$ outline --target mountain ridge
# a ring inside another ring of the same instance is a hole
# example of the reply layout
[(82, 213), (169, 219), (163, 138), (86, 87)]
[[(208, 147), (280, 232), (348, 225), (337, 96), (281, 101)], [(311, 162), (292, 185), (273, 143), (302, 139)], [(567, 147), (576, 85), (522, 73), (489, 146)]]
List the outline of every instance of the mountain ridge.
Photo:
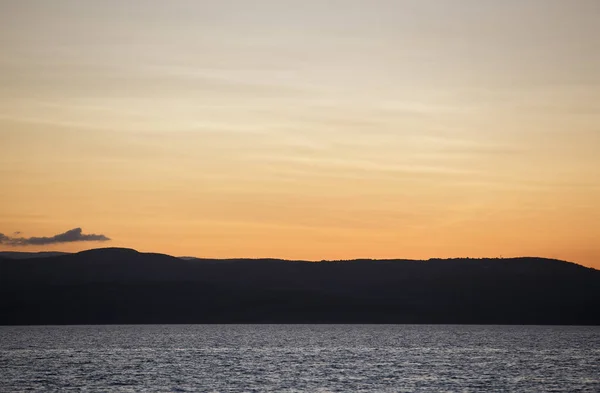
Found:
[(530, 256), (506, 257), (463, 257), (441, 258), (415, 259), (393, 258), (369, 258), (335, 259), (309, 260), (266, 257), (228, 258), (215, 258), (188, 256), (173, 256), (169, 254), (153, 252), (143, 252), (132, 248), (112, 247), (104, 247), (85, 250), (70, 253), (68, 252), (46, 251), (36, 252), (0, 251), (0, 258), (13, 259), (21, 259), (46, 258), (69, 255), (83, 255), (101, 252), (130, 253), (135, 253), (143, 255), (161, 255), (187, 261), (271, 261), (294, 262), (312, 263), (331, 262), (419, 262), (446, 261), (478, 261), (495, 260), (504, 261), (535, 260), (553, 262), (558, 262), (576, 265), (587, 269), (598, 270), (592, 267), (579, 264), (575, 262), (546, 257)]
[(43, 258), (17, 259), (0, 258), (0, 324), (211, 323), (449, 323), (504, 324), (571, 324), (600, 325), (600, 271), (573, 263), (550, 259), (524, 257), (516, 258), (400, 260), (360, 260), (311, 262), (273, 259), (183, 259), (156, 253), (141, 253), (131, 249), (105, 248)]

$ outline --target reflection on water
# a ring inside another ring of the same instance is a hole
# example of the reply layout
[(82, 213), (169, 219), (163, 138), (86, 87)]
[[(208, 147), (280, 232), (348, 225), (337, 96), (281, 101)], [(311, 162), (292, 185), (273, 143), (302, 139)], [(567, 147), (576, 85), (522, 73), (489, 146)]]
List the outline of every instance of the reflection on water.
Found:
[(97, 391), (128, 392), (136, 391), (163, 392), (210, 391), (218, 392), (267, 391), (315, 391), (328, 392), (369, 391), (600, 391), (600, 327), (468, 326), (370, 325), (156, 325), (143, 326), (0, 327), (0, 391)]

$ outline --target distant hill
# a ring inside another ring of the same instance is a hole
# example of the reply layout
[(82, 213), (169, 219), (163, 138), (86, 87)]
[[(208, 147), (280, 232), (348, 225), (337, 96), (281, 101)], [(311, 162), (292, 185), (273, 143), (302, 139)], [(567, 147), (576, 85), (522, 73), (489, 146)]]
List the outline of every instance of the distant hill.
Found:
[(40, 258), (44, 258), (58, 256), (66, 255), (69, 253), (59, 252), (39, 252), (35, 253), (23, 252), (18, 252), (0, 251), (0, 258), (15, 259), (23, 259)]
[(567, 262), (540, 258), (423, 260), (362, 260), (327, 262), (286, 261), (273, 259), (234, 259), (224, 260), (177, 258), (161, 254), (140, 253), (134, 250), (113, 248), (92, 250), (74, 254), (17, 259), (0, 255), (0, 324), (110, 324), (149, 323), (430, 323), (459, 324), (571, 324), (600, 325), (600, 271)]

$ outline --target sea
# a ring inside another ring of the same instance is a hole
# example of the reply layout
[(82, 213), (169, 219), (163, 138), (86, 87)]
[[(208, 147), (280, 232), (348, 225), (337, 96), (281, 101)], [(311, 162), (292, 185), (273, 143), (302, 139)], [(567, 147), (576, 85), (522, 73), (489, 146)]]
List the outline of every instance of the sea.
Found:
[(54, 326), (0, 327), (0, 392), (596, 392), (600, 392), (600, 327), (528, 326), (391, 325), (133, 325), (129, 326)]

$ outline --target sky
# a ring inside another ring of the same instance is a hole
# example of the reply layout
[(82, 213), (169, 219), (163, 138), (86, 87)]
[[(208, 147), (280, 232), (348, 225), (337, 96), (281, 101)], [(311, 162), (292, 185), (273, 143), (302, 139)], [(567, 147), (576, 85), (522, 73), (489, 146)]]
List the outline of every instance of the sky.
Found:
[(240, 0), (236, 1), (4, 0), (0, 2), (0, 237), (1, 249), (74, 251), (107, 246), (200, 257), (267, 257), (311, 259), (538, 256), (564, 259), (600, 269), (600, 18), (600, 3), (596, 0)]

